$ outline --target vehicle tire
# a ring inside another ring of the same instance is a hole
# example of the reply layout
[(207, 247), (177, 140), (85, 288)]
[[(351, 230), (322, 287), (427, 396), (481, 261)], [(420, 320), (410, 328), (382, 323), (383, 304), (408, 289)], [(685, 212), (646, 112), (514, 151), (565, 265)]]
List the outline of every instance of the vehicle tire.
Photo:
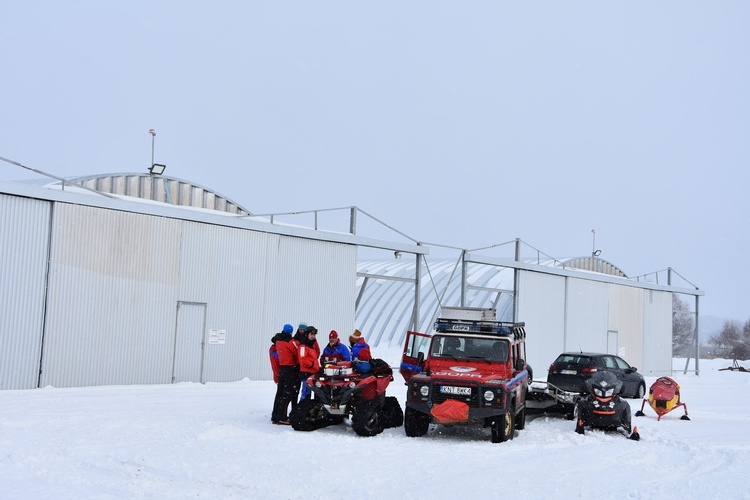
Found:
[(352, 426), (354, 430), (358, 435), (368, 437), (376, 435), (383, 431), (383, 427), (380, 420), (380, 416), (377, 405), (376, 403), (359, 404), (357, 410), (352, 416)]
[(524, 430), (525, 426), (526, 414), (526, 407), (524, 407), (516, 416), (515, 425), (515, 429), (521, 431), (519, 430)]
[(514, 433), (514, 408), (511, 407), (504, 415), (493, 418), (491, 424), (491, 441), (494, 443), (501, 443), (513, 439)]
[(338, 425), (343, 423), (344, 421), (344, 416), (342, 415), (329, 415), (328, 417), (328, 421), (329, 425)]
[(387, 396), (382, 407), (380, 409), (380, 418), (383, 428), (392, 428), (401, 426), (404, 422), (404, 415), (397, 398), (391, 396)]
[(404, 421), (404, 427), (406, 436), (411, 437), (419, 437), (424, 435), (428, 432), (430, 421), (429, 415), (427, 415), (411, 408), (407, 407), (405, 412)]
[(645, 395), (646, 391), (645, 384), (641, 383), (640, 382), (637, 389), (634, 397), (637, 399), (642, 399)]
[(295, 409), (290, 412), (289, 419), (291, 426), (298, 431), (312, 431), (325, 426), (327, 422), (327, 413), (323, 407), (322, 403), (312, 399), (300, 401)]
[(565, 415), (564, 415), (566, 420), (577, 420), (577, 403), (571, 406), (569, 405), (564, 405), (564, 410)]

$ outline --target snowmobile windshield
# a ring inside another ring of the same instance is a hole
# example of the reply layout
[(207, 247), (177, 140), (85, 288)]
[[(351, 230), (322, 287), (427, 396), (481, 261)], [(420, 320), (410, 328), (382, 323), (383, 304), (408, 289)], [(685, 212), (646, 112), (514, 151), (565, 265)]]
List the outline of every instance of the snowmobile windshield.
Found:
[(594, 394), (599, 397), (604, 398), (608, 398), (614, 396), (615, 388), (613, 387), (604, 388), (595, 386), (593, 389)]
[(622, 382), (611, 372), (596, 372), (586, 383), (589, 389), (595, 396), (602, 398), (608, 398), (618, 394), (622, 386)]

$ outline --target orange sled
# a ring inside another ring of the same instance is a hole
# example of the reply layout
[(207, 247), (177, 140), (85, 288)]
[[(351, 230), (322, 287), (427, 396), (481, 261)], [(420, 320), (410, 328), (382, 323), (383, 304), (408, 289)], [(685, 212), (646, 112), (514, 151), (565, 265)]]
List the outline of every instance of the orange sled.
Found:
[(648, 398), (643, 400), (641, 409), (635, 413), (635, 416), (644, 416), (643, 409), (647, 401), (658, 416), (657, 421), (661, 419), (662, 416), (679, 407), (683, 407), (685, 414), (680, 418), (683, 420), (689, 420), (687, 408), (686, 404), (680, 401), (680, 389), (679, 384), (669, 377), (660, 377), (651, 385)]

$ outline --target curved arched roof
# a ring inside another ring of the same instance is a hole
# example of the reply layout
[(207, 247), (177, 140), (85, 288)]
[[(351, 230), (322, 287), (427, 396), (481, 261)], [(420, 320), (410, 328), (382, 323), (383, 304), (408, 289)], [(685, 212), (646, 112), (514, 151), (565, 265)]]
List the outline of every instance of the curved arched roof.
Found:
[[(65, 179), (66, 184), (80, 185), (104, 193), (127, 196), (150, 200), (177, 205), (215, 210), (240, 215), (252, 215), (251, 212), (232, 200), (205, 187), (191, 182), (176, 178), (162, 175), (153, 175), (146, 173), (114, 173), (75, 177)], [(62, 181), (44, 182), (48, 186), (56, 186), (61, 185)]]
[[(413, 281), (402, 281), (415, 278), (416, 262), (403, 260), (376, 261), (359, 261), (357, 265), (358, 276), (356, 286), (359, 297), (355, 317), (356, 328), (362, 331), (370, 345), (400, 347), (405, 340), (406, 332), (411, 326), (411, 318), (413, 311), (414, 287)], [(425, 263), (422, 268), (418, 331), (430, 331), (440, 311), (441, 306), (458, 306), (461, 302), (461, 263), (454, 260), (438, 260)], [(514, 269), (486, 264), (470, 263), (467, 267), (468, 276), (467, 283), (472, 286), (467, 289), (465, 305), (469, 307), (496, 308), (498, 321), (513, 321), (513, 293)], [(534, 262), (544, 266), (569, 268), (628, 278), (621, 270), (612, 264), (596, 256)], [(371, 276), (384, 276), (401, 279), (395, 280)], [(496, 290), (510, 291), (505, 293)]]
[(587, 256), (583, 257), (573, 258), (561, 261), (560, 267), (597, 272), (598, 273), (616, 276), (624, 278), (628, 278), (626, 274), (619, 268), (613, 264), (603, 259), (593, 256)]
[[(414, 282), (387, 279), (369, 278), (361, 295), (355, 317), (356, 327), (366, 334), (366, 338), (371, 345), (399, 346), (404, 342), (406, 330), (410, 327), (413, 308)], [(433, 261), (424, 266), (421, 284), (419, 329), (425, 331), (429, 330), (439, 314), (441, 305), (459, 305), (461, 298), (461, 284), (460, 269), (455, 261)], [(513, 288), (513, 273), (511, 269), (481, 264), (470, 264), (468, 281), (472, 286), (506, 290)], [(496, 307), (498, 320), (510, 320), (512, 316), (512, 295), (489, 290), (469, 289), (467, 293), (466, 305), (472, 307)], [(357, 266), (358, 273), (409, 279), (415, 276), (416, 264), (412, 262), (398, 261), (360, 261)], [(361, 291), (366, 278), (359, 276), (356, 283), (357, 291)]]

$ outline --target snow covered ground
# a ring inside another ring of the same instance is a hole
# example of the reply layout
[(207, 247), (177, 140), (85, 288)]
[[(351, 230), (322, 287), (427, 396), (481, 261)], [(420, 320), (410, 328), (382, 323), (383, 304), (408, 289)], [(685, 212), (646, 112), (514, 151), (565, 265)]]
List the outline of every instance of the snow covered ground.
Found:
[[(648, 405), (645, 417), (633, 418), (642, 436), (640, 443), (600, 432), (576, 435), (573, 422), (549, 416), (535, 418), (509, 443), (491, 444), (487, 430), (436, 427), (423, 438), (405, 438), (403, 428), (389, 429), (373, 438), (357, 437), (348, 423), (307, 433), (269, 423), (275, 385), (271, 382), (252, 382), (102, 387), (0, 391), (0, 497), (21, 499), (106, 498), (251, 498), (255, 499), (378, 498), (750, 498), (750, 488), (745, 481), (750, 469), (750, 373), (718, 370), (732, 364), (725, 360), (701, 360), (701, 375), (683, 374), (684, 360), (675, 360), (675, 374), (692, 421), (681, 421), (681, 408), (658, 420)], [(403, 402), (405, 385), (398, 374), (389, 392)], [(629, 400), (634, 411), (640, 408), (641, 400)]]

